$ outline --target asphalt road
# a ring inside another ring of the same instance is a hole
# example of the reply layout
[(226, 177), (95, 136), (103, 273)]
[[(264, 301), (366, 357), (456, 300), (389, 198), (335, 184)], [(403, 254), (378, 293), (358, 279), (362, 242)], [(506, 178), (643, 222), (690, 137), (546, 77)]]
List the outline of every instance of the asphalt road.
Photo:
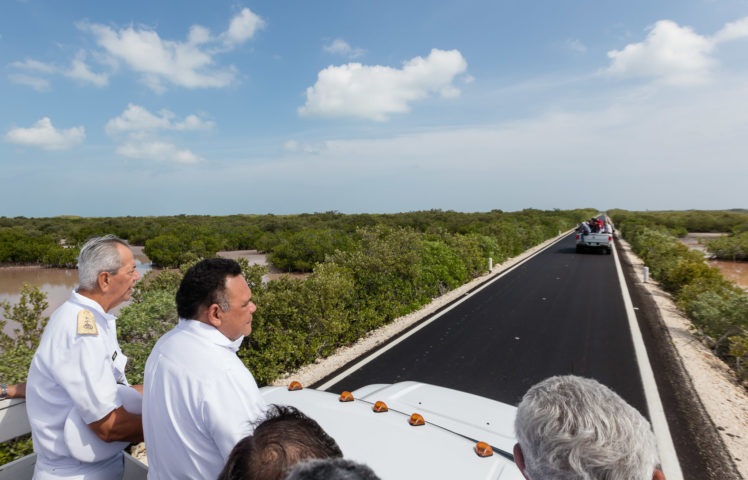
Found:
[[(613, 255), (575, 252), (574, 235), (570, 235), (468, 296), (466, 300), (326, 389), (338, 393), (371, 384), (414, 380), (461, 390), (515, 405), (530, 386), (551, 375), (574, 374), (594, 378), (613, 389), (645, 416), (649, 416), (625, 311)], [(690, 383), (690, 378), (671, 343), (669, 335), (648, 292), (636, 281), (640, 274), (624, 261), (622, 266), (635, 311), (683, 475), (686, 480), (737, 479), (742, 478)], [(360, 358), (311, 386), (317, 388), (346, 370)]]
[(648, 414), (612, 254), (575, 254), (575, 236), (571, 235), (524, 263), (408, 338), (327, 389), (337, 393), (374, 383), (390, 383), (407, 380), (419, 381), (461, 390), (515, 405), (530, 386), (551, 375), (574, 374), (594, 378), (613, 389), (644, 414)]

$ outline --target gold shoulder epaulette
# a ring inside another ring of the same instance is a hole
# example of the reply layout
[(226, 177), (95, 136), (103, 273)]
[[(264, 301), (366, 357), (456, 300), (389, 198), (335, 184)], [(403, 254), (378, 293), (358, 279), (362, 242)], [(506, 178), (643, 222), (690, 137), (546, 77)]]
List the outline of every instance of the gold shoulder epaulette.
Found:
[(83, 335), (98, 335), (98, 331), (93, 313), (91, 311), (83, 309), (78, 313), (77, 322), (77, 333)]

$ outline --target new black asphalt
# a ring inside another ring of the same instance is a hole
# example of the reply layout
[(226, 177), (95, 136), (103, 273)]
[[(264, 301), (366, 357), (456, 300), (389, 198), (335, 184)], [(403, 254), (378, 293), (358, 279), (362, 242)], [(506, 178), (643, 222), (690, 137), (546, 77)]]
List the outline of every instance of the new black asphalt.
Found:
[[(337, 393), (375, 383), (391, 383), (408, 380), (430, 383), (472, 393), (515, 405), (530, 386), (552, 375), (573, 374), (594, 378), (611, 388), (649, 418), (613, 254), (576, 253), (574, 235), (570, 235), (494, 281), (401, 342), (327, 389)], [(699, 400), (647, 289), (643, 287), (631, 265), (621, 261), (634, 307), (684, 478), (688, 480), (735, 479), (741, 478), (714, 425)], [(356, 360), (311, 387), (319, 386), (354, 364)]]
[(573, 234), (552, 246), (497, 280), (436, 320), (328, 389), (337, 393), (375, 383), (391, 383), (408, 380), (424, 382), (468, 392), (516, 405), (530, 386), (552, 375), (573, 374), (594, 378), (610, 387), (644, 414), (648, 415), (616, 271), (613, 255), (596, 253), (576, 254)]

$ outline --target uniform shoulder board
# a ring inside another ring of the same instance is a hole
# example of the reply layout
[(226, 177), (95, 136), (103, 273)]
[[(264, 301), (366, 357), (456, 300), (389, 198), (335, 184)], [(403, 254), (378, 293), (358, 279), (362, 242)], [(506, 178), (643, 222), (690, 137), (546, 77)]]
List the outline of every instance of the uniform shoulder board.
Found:
[(91, 311), (83, 309), (78, 313), (77, 322), (77, 333), (81, 335), (98, 335), (98, 331), (93, 313)]

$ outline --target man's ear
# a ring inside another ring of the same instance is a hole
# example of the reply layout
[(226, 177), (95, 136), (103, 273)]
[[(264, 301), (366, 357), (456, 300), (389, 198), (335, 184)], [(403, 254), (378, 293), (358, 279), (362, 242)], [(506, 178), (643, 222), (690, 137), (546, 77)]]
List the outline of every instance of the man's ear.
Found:
[(513, 455), (515, 463), (523, 475), (526, 479), (530, 480), (525, 472), (526, 466), (525, 468), (525, 463), (524, 456), (520, 447), (519, 443), (516, 443), (513, 450)]
[(664, 474), (661, 470), (657, 469), (655, 469), (653, 476), (653, 480), (666, 480), (666, 478)]
[(97, 279), (97, 284), (99, 288), (102, 292), (106, 292), (110, 284), (110, 279), (111, 275), (108, 271), (103, 271), (98, 274)]
[(220, 314), (222, 312), (218, 304), (213, 304), (208, 307), (207, 312), (207, 317), (208, 323), (215, 327), (215, 328), (219, 328), (222, 324), (222, 320)]

